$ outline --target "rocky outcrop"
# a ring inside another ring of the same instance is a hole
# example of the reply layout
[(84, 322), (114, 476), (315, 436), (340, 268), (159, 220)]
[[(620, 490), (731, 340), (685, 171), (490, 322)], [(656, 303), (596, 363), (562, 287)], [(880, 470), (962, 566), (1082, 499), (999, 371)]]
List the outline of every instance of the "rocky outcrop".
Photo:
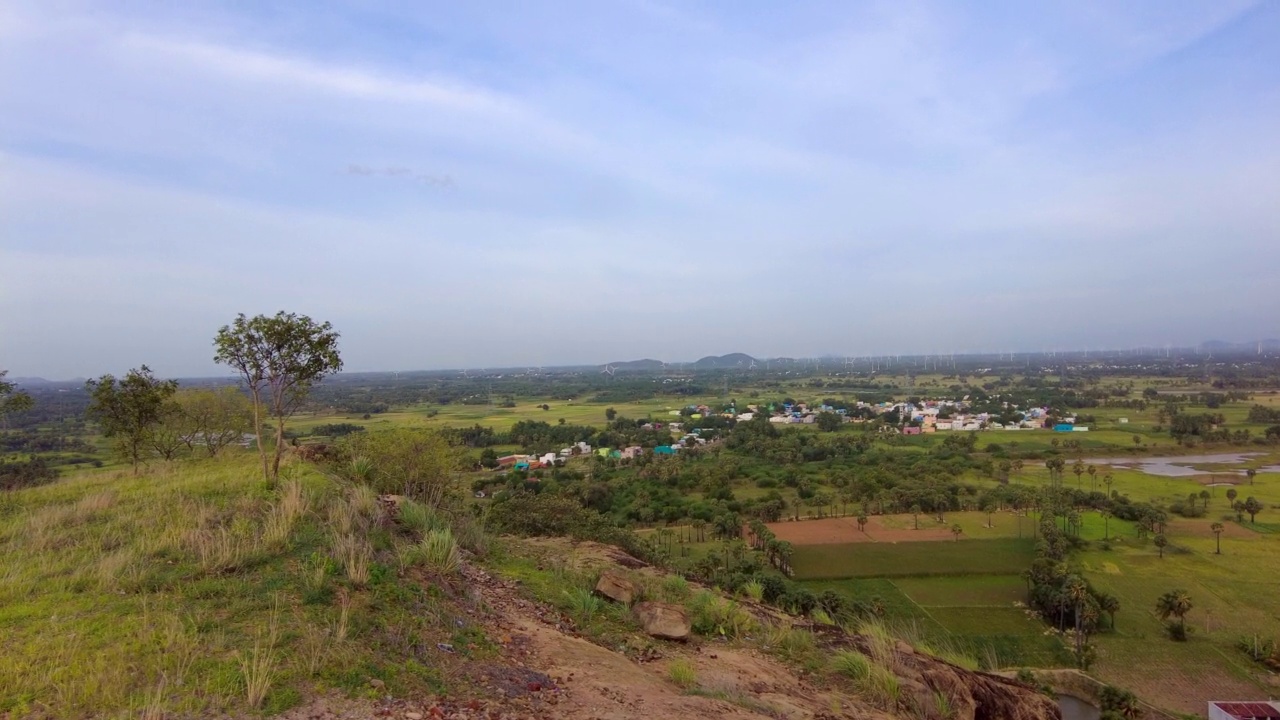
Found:
[(691, 624), (687, 612), (684, 607), (660, 602), (651, 601), (639, 603), (633, 608), (633, 612), (646, 633), (653, 637), (674, 640), (687, 640), (691, 631)]
[(630, 606), (636, 596), (637, 590), (635, 583), (618, 573), (607, 571), (602, 573), (595, 587), (595, 593), (624, 605)]
[[(898, 676), (904, 697), (916, 708), (936, 708), (938, 696), (945, 696), (950, 709), (949, 720), (1061, 720), (1061, 712), (1055, 700), (1018, 681), (988, 673), (968, 670), (927, 654), (916, 651), (905, 643), (897, 642), (891, 654), (892, 671)], [(819, 630), (823, 645), (831, 648), (852, 647), (869, 656), (874, 656), (875, 651), (870, 640), (862, 636), (848, 634), (838, 628), (813, 629)]]

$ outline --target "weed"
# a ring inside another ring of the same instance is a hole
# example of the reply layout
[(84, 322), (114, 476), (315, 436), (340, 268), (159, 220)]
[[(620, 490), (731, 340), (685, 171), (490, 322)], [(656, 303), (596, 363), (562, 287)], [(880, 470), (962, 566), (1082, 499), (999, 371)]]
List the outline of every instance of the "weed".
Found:
[(256, 709), (260, 707), (272, 685), (277, 662), (276, 647), (279, 638), (278, 609), (272, 611), (265, 643), (261, 634), (255, 639), (253, 649), (248, 653), (237, 653), (245, 690), (246, 703), (252, 708)]
[(402, 527), (419, 537), (423, 537), (431, 531), (446, 528), (446, 524), (433, 509), (411, 499), (406, 498), (399, 503), (396, 518)]
[(440, 575), (452, 575), (458, 572), (461, 560), (458, 546), (451, 531), (447, 528), (428, 531), (420, 545), (422, 559), (429, 568)]
[(603, 602), (589, 590), (581, 587), (574, 587), (563, 592), (570, 612), (580, 623), (589, 623), (603, 606)]
[(307, 512), (310, 500), (301, 483), (294, 478), (286, 481), (280, 486), (280, 498), (269, 507), (263, 523), (263, 539), (268, 546), (274, 548), (284, 548), (288, 546), (290, 537), (298, 520)]
[(836, 671), (856, 682), (864, 682), (870, 675), (872, 666), (870, 660), (863, 654), (855, 650), (845, 650), (835, 653), (832, 659), (833, 665)]
[(672, 682), (683, 689), (687, 690), (697, 686), (697, 676), (696, 671), (692, 663), (688, 659), (681, 658), (671, 662), (668, 667), (668, 675)]
[(318, 671), (327, 653), (332, 632), (331, 628), (305, 624), (302, 637), (302, 646), (309, 676), (314, 676)]
[(365, 538), (354, 534), (335, 534), (332, 539), (332, 547), (334, 558), (342, 567), (348, 579), (359, 588), (368, 584), (370, 577), (370, 564), (372, 557), (372, 548)]
[(745, 597), (755, 602), (762, 602), (764, 589), (762, 584), (758, 581), (752, 580), (743, 584), (741, 591)]
[(670, 602), (681, 602), (688, 598), (690, 591), (690, 587), (688, 582), (683, 576), (677, 575), (668, 575), (662, 581), (662, 593), (665, 599)]
[(933, 695), (934, 703), (934, 709), (937, 717), (948, 720), (952, 717), (954, 710), (950, 696), (940, 691), (935, 691)]

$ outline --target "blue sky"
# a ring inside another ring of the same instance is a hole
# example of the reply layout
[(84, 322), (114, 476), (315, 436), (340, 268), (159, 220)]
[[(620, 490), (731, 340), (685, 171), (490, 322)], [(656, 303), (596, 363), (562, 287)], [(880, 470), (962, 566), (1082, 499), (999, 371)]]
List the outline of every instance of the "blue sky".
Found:
[(1124, 347), (1275, 336), (1280, 292), (1280, 2), (812, 2), (383, 3), (376, 2), (96, 3), (12, 0), (0, 5), (0, 369), (54, 378), (118, 372), (143, 363), (168, 376), (213, 374), (211, 337), (237, 314), (292, 310), (336, 324), (349, 370), (588, 363), (643, 357), (679, 360), (734, 351), (770, 356)]

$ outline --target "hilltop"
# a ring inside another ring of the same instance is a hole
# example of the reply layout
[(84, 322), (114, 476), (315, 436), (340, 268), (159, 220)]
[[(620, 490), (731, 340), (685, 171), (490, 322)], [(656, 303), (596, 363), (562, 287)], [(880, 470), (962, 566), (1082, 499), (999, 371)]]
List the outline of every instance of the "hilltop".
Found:
[[(83, 472), (44, 486), (0, 495), (0, 604), (1, 712), (17, 717), (250, 715), (260, 711), (287, 717), (636, 718), (646, 717), (942, 718), (1026, 719), (1057, 718), (1054, 702), (1015, 682), (963, 668), (892, 640), (875, 622), (856, 635), (693, 584), (612, 547), (591, 542), (494, 537), (463, 516), (442, 515), (406, 499), (385, 499), (294, 458), (276, 489), (266, 488), (250, 456), (160, 465), (137, 477), (118, 472)], [(666, 601), (689, 615), (693, 632), (686, 643), (652, 639), (627, 606), (591, 594), (601, 573), (612, 573), (633, 584), (639, 599)]]

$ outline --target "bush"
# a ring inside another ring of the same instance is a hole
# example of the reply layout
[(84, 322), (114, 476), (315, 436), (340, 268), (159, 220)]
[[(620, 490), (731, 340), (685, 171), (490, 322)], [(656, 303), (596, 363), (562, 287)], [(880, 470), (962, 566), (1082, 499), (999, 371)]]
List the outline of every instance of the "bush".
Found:
[(528, 536), (568, 536), (580, 540), (589, 540), (618, 546), (637, 558), (654, 563), (658, 558), (653, 546), (629, 530), (619, 527), (597, 512), (584, 507), (571, 498), (550, 494), (535, 494), (523, 492), (496, 501), (492, 507), (489, 516), (490, 529), (496, 532)]

